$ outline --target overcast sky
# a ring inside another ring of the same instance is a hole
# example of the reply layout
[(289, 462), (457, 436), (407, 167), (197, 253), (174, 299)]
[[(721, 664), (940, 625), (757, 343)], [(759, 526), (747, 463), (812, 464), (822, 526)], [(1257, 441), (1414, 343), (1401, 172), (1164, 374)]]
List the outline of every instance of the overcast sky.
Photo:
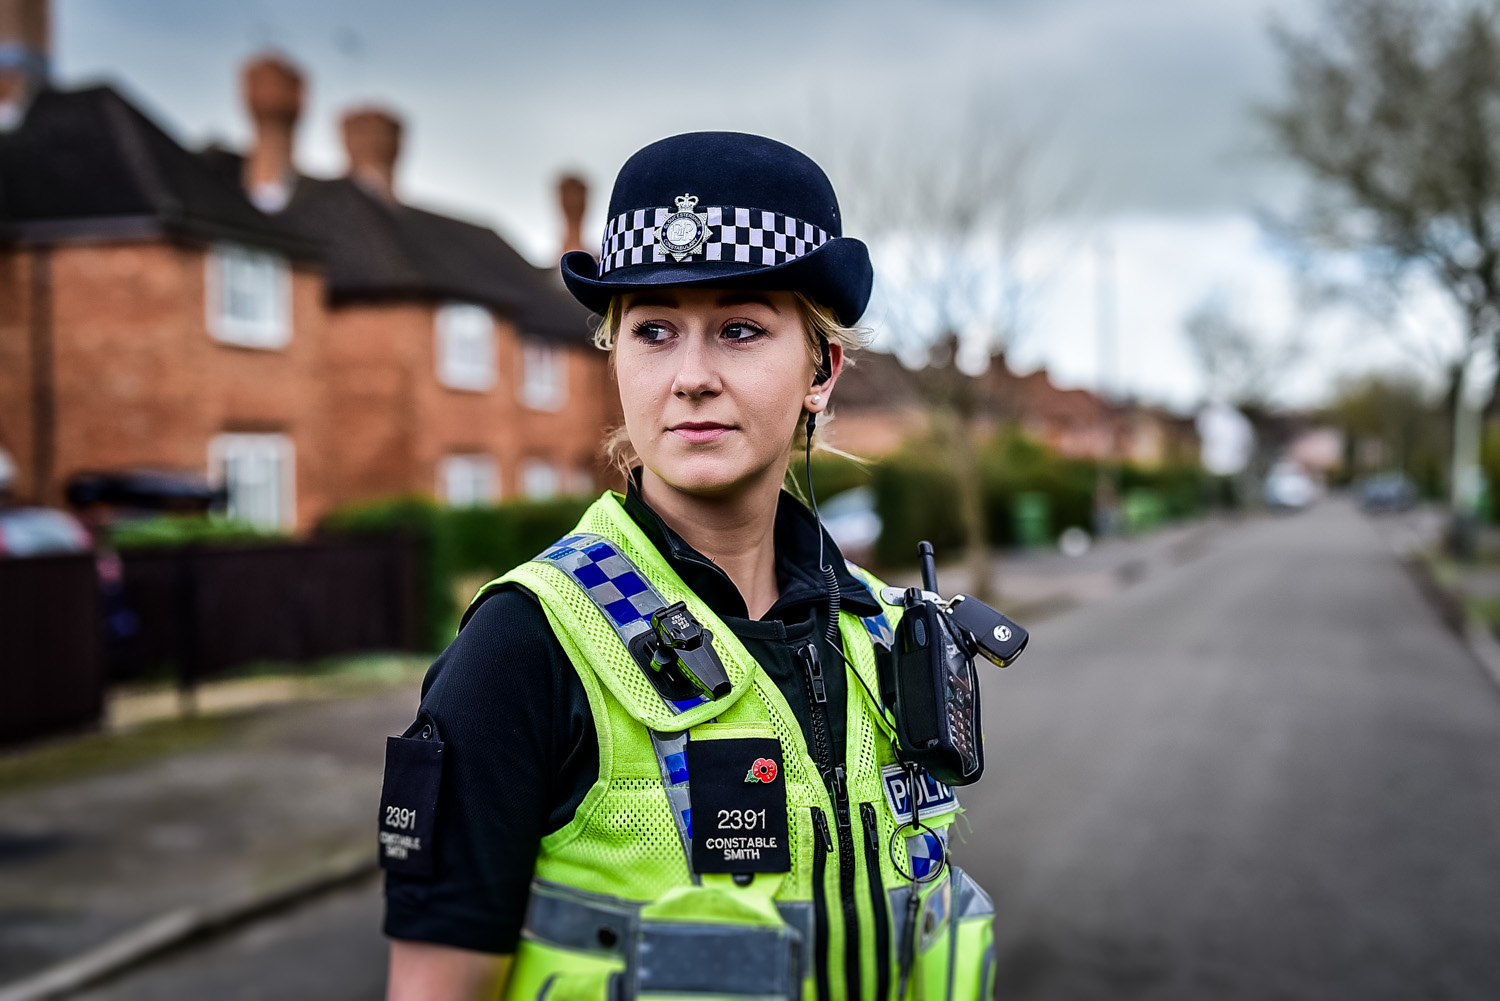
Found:
[[(954, 0), (947, 2), (628, 2), (513, 3), (265, 0), (57, 0), (54, 67), (64, 85), (106, 79), (120, 85), (181, 140), (195, 146), (214, 139), (243, 147), (250, 139), (235, 72), (244, 58), (269, 45), (289, 55), (310, 77), (309, 102), (298, 135), (298, 167), (313, 175), (343, 172), (336, 118), (350, 104), (378, 101), (402, 113), (407, 127), (397, 186), (406, 200), (491, 224), (539, 264), (554, 261), (561, 230), (552, 187), (560, 170), (578, 170), (594, 184), (588, 233), (598, 232), (614, 171), (631, 152), (658, 137), (694, 129), (733, 129), (768, 134), (804, 149), (828, 168), (837, 188), (853, 145), (910, 134), (914, 125), (980, 102), (1011, 128), (1045, 130), (1053, 170), (1085, 178), (1087, 192), (1066, 216), (1038, 229), (1034, 247), (1050, 278), (1011, 357), (1018, 367), (1048, 366), (1064, 385), (1094, 385), (1100, 377), (1093, 249), (1104, 238), (1113, 248), (1119, 342), (1114, 384), (1183, 408), (1195, 399), (1200, 382), (1180, 337), (1181, 317), (1210, 294), (1226, 298), (1271, 338), (1296, 322), (1293, 285), (1279, 257), (1253, 220), (1255, 209), (1286, 202), (1287, 179), (1258, 150), (1250, 107), (1277, 94), (1277, 60), (1266, 33), (1276, 0)], [(1292, 402), (1314, 400), (1340, 371), (1396, 359), (1374, 336), (1324, 323), (1312, 362), (1288, 391)], [(862, 207), (845, 192), (846, 234), (859, 237)]]

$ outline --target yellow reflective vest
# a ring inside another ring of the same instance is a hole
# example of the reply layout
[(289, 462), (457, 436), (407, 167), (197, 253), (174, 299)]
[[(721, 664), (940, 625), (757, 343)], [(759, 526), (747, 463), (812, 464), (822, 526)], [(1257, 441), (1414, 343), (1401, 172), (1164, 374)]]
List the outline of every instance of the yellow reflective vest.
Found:
[[(866, 622), (846, 611), (839, 616), (844, 651), (860, 680), (849, 679), (845, 783), (825, 783), (787, 701), (721, 619), (687, 587), (623, 507), (620, 495), (608, 492), (593, 504), (570, 535), (485, 588), (512, 581), (534, 593), (584, 685), (599, 736), (599, 775), (568, 825), (542, 839), (526, 920), (505, 997), (519, 999), (831, 999), (974, 999), (991, 997), (993, 973), (992, 906), (975, 881), (950, 863), (932, 876), (933, 839), (944, 838), (957, 809), (922, 819), (928, 833), (900, 826), (885, 775), (902, 787), (887, 726), (867, 693), (878, 690), (873, 632), (888, 633), (901, 609), (885, 605), (886, 622)], [(679, 766), (687, 742), (773, 737), (781, 743), (791, 871), (753, 876), (693, 872), (690, 844), (692, 782)], [(722, 699), (670, 703), (658, 691), (629, 647), (655, 608), (682, 600), (711, 636), (734, 688)], [(878, 596), (879, 581), (855, 569)]]

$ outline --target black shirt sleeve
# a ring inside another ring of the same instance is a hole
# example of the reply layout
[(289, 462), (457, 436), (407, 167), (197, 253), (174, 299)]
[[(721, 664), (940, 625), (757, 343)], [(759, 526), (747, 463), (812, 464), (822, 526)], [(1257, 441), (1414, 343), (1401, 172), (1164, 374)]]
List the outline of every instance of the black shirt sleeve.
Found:
[(384, 933), (392, 938), (424, 941), (489, 953), (513, 953), (524, 919), (530, 883), (541, 837), (566, 825), (599, 775), (598, 736), (583, 685), (534, 596), (517, 585), (499, 588), (478, 608), (426, 675), (416, 731), (429, 722), (446, 746), (433, 840), (436, 871), (429, 879), (386, 873)]

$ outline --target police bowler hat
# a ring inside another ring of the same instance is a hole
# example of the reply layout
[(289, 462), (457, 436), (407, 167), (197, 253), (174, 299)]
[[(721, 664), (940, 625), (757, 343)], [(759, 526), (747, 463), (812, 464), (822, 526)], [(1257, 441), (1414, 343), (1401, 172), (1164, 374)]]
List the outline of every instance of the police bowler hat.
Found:
[(615, 179), (599, 261), (579, 250), (566, 254), (560, 263), (564, 282), (577, 301), (601, 315), (613, 296), (655, 287), (708, 287), (800, 292), (832, 311), (842, 324), (853, 325), (865, 311), (874, 278), (867, 248), (860, 240), (843, 237), (839, 205), (827, 176), (809, 157), (782, 143), (756, 135), (728, 132), (698, 132), (669, 137), (642, 148), (626, 162)]

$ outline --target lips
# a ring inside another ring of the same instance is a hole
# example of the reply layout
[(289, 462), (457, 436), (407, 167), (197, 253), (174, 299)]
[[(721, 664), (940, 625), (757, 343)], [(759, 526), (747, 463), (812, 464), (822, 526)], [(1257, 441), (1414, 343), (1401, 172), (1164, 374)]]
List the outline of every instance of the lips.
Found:
[(729, 426), (713, 422), (686, 422), (668, 429), (674, 434), (690, 442), (705, 442), (714, 440), (734, 429)]

